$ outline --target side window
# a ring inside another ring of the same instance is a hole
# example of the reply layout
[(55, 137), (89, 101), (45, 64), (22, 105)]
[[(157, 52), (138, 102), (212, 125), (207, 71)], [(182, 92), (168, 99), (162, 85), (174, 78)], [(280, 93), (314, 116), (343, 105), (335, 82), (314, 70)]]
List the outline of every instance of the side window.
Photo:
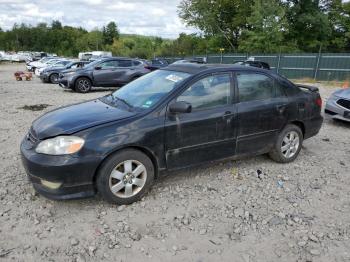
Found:
[(193, 109), (199, 109), (208, 108), (226, 105), (230, 103), (230, 74), (221, 74), (219, 75), (214, 75), (206, 77), (200, 80), (193, 84), (183, 93), (177, 98), (177, 101), (183, 101), (187, 102), (191, 104)]
[(142, 63), (140, 61), (133, 61), (133, 66), (138, 66)]
[(117, 61), (113, 61), (113, 60), (111, 61), (106, 61), (101, 63), (100, 66), (103, 70), (104, 69), (114, 68), (118, 66), (118, 62)]
[(248, 73), (237, 73), (237, 77), (239, 96), (239, 101), (242, 102), (258, 100), (262, 100), (272, 98), (275, 96), (274, 87), (274, 80), (262, 74)]
[(131, 67), (132, 65), (132, 61), (130, 60), (119, 60), (118, 63), (118, 67)]

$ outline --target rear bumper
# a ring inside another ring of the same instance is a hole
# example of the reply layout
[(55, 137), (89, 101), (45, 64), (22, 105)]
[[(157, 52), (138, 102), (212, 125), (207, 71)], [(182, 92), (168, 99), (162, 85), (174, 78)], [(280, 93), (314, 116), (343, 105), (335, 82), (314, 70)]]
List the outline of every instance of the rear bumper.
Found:
[(323, 122), (323, 118), (321, 115), (316, 117), (307, 120), (307, 121), (303, 122), (305, 123), (305, 130), (304, 139), (307, 139), (318, 134), (321, 128)]

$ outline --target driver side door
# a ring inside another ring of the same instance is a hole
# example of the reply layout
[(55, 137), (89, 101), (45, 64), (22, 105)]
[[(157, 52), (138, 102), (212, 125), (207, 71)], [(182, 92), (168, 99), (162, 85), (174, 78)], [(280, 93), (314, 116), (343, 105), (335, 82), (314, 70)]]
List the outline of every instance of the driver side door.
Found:
[(192, 104), (192, 112), (188, 113), (173, 113), (169, 112), (169, 105), (165, 123), (165, 148), (167, 165), (169, 169), (187, 166), (199, 163), (227, 157), (234, 154), (236, 142), (235, 138), (236, 134), (235, 107), (233, 103), (233, 84), (232, 75), (229, 71), (224, 73), (207, 75), (191, 84), (188, 88), (174, 100), (170, 104), (176, 101), (182, 101)]

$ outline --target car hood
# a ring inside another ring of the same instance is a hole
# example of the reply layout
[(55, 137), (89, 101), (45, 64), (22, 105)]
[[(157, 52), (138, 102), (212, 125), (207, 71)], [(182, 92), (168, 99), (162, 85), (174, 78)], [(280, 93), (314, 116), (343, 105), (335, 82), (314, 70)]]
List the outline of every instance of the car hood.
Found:
[(345, 88), (347, 89), (341, 89), (334, 92), (333, 95), (337, 95), (336, 96), (348, 99), (350, 99), (350, 88)]
[(32, 130), (38, 139), (43, 139), (60, 135), (68, 135), (90, 127), (91, 127), (110, 122), (128, 118), (136, 114), (135, 112), (130, 112), (120, 108), (110, 106), (97, 99), (95, 100), (89, 101), (64, 107), (48, 112), (33, 122)]

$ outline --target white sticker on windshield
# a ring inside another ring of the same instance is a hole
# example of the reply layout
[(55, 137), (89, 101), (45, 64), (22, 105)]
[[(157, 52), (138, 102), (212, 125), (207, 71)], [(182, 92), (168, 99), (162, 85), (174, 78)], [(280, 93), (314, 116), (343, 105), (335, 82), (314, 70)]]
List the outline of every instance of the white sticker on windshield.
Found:
[(167, 76), (166, 79), (170, 81), (175, 82), (175, 83), (182, 80), (183, 78), (179, 76), (171, 74)]

